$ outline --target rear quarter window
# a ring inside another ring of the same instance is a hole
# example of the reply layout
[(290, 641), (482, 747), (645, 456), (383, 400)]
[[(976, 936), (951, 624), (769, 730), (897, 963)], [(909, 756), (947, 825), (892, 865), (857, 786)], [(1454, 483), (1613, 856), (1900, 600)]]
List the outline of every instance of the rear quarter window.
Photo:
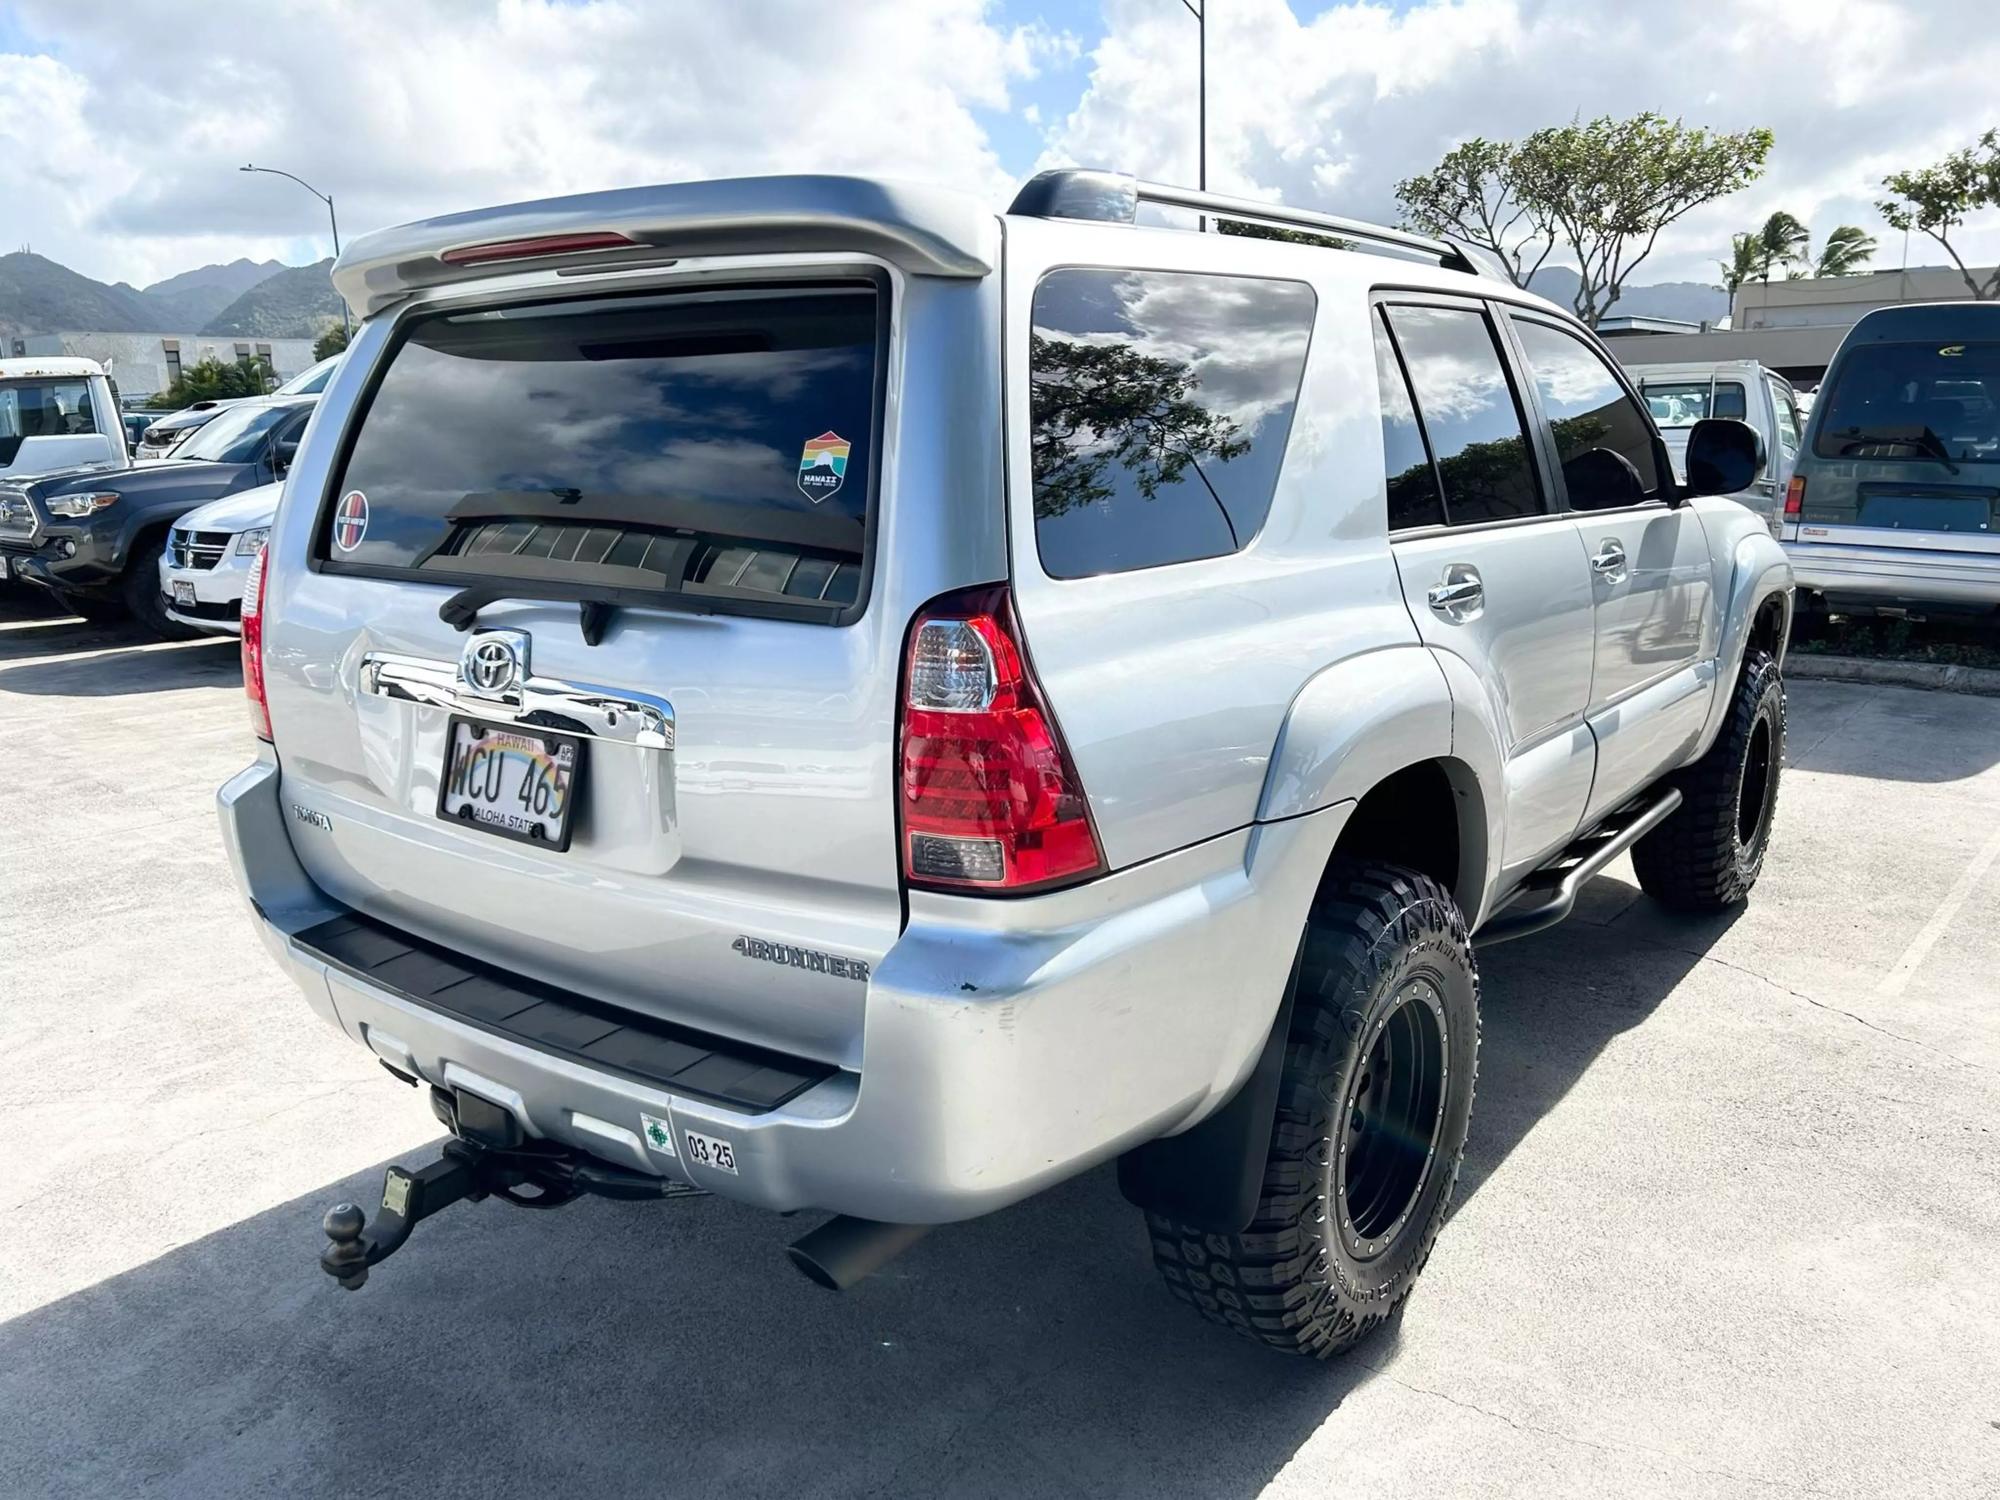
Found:
[(1306, 283), (1219, 275), (1079, 268), (1044, 275), (1034, 296), (1030, 358), (1033, 489), (1037, 545), (1044, 570), (1056, 578), (1078, 578), (1227, 555), (1250, 543), (1265, 522), (1282, 465), (1313, 325), (1316, 296)]
[(419, 317), (401, 332), (332, 488), (317, 554), (326, 566), (455, 582), (551, 582), (702, 597), (720, 607), (830, 619), (862, 597), (874, 470), (886, 288), (847, 284), (582, 300)]

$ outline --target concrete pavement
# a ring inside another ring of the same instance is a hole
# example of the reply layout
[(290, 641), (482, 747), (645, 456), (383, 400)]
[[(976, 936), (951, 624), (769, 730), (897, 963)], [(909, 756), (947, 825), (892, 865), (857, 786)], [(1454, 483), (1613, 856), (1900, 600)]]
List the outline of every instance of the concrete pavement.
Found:
[(987, 1220), (941, 1230), (851, 1295), (820, 1293), (782, 1264), (781, 1247), (805, 1227), (709, 1199), (661, 1206), (588, 1202), (544, 1216), (484, 1203), (439, 1217), (357, 1294), (340, 1293), (314, 1267), (324, 1206), (377, 1195), (384, 1161), (419, 1161), (438, 1130), (422, 1100), (312, 1016), (257, 946), (217, 845), (211, 792), (250, 752), (232, 645), (143, 646), (124, 634), (23, 619), (0, 598), (0, 739), (8, 784), (0, 859), (0, 1495), (731, 1494), (1536, 1495), (1993, 1494), (2000, 1443), (2000, 701), (1877, 687), (1797, 683), (1776, 848), (1752, 903), (1732, 919), (1690, 924), (1653, 908), (1618, 864), (1565, 927), (1484, 953), (1485, 1041), (1469, 1154), (1454, 1216), (1406, 1313), (1351, 1358), (1320, 1367), (1273, 1356), (1188, 1317), (1155, 1282), (1137, 1219), (1103, 1171)]

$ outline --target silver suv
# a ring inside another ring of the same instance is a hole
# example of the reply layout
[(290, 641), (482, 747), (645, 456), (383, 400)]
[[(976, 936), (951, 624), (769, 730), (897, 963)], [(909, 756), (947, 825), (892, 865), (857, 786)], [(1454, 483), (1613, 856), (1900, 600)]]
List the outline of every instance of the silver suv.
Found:
[[(1781, 765), (1791, 578), (1778, 542), (1735, 502), (1765, 456), (1742, 424), (1711, 420), (1692, 433), (1684, 488), (1633, 388), (1575, 319), (1478, 271), (1453, 244), (1095, 173), (1037, 177), (1003, 216), (949, 192), (837, 177), (715, 181), (536, 202), (386, 230), (349, 247), (334, 277), (365, 322), (313, 419), (243, 608), (245, 667), (262, 749), (219, 793), (226, 840), (267, 944), (319, 1012), (429, 1097), (453, 1135), (436, 1163), (390, 1171), (381, 1208), (330, 1211), (323, 1266), (353, 1288), (427, 1216), (462, 1198), (664, 1197), (691, 1189), (834, 1217), (791, 1249), (815, 1280), (845, 1287), (934, 1225), (987, 1213), (1113, 1159), (1176, 1296), (1274, 1347), (1324, 1356), (1353, 1344), (1411, 1289), (1445, 1213), (1468, 1129), (1478, 1045), (1476, 947), (1559, 921), (1586, 879), (1629, 847), (1645, 890), (1671, 906), (1713, 910), (1744, 899), (1764, 858)], [(1226, 228), (1141, 227), (1142, 210)]]

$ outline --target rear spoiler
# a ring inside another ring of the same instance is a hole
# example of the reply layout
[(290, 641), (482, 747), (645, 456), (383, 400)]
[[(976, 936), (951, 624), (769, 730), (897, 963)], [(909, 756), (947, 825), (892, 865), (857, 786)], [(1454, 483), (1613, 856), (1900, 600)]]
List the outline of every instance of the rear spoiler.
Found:
[(877, 256), (914, 274), (974, 278), (990, 274), (998, 230), (996, 216), (970, 196), (936, 188), (871, 178), (798, 175), (714, 180), (589, 193), (445, 216), (377, 231), (350, 243), (333, 268), (333, 285), (362, 319), (420, 291), (512, 270), (608, 269), (720, 254), (850, 252)]

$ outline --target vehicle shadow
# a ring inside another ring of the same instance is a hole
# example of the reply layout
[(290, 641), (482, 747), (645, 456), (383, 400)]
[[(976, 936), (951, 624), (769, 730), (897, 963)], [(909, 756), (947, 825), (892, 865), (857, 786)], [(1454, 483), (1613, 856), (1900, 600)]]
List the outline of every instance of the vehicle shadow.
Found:
[(63, 697), (100, 697), (165, 691), (204, 686), (241, 686), (240, 652), (233, 637), (217, 637), (163, 644), (138, 633), (109, 639), (95, 638), (39, 642), (40, 649), (7, 661), (7, 637), (0, 637), (0, 694)]
[[(489, 1495), (650, 1491), (669, 1494), (1252, 1495), (1268, 1483), (1344, 1400), (1397, 1354), (1399, 1319), (1350, 1357), (1322, 1365), (1276, 1356), (1195, 1319), (1152, 1276), (1141, 1225), (1105, 1168), (989, 1218), (937, 1230), (872, 1280), (842, 1297), (815, 1290), (783, 1264), (780, 1248), (808, 1226), (710, 1198), (655, 1206), (586, 1201), (555, 1214), (528, 1214), (491, 1203), (458, 1207), (432, 1221), (356, 1295), (340, 1292), (316, 1269), (320, 1213), (335, 1199), (379, 1200), (379, 1168), (282, 1204), (0, 1326), (0, 1401), (18, 1441), (12, 1491), (42, 1495), (124, 1493), (144, 1481), (168, 1493), (370, 1496), (438, 1485)], [(1695, 952), (1628, 945), (1604, 925), (1629, 901), (1631, 887), (1600, 879), (1570, 926), (1490, 951), (1480, 1094), (1460, 1197), (1462, 1208), (1617, 1034), (1643, 1022), (1696, 960)]]
[[(1788, 691), (1795, 701), (1786, 745), (1786, 769), (1869, 779), (1932, 784), (1963, 780), (1979, 775), (2000, 761), (2000, 699), (1896, 686), (1811, 680), (1789, 683)], [(1796, 701), (1809, 696), (1812, 707), (1809, 730)]]

